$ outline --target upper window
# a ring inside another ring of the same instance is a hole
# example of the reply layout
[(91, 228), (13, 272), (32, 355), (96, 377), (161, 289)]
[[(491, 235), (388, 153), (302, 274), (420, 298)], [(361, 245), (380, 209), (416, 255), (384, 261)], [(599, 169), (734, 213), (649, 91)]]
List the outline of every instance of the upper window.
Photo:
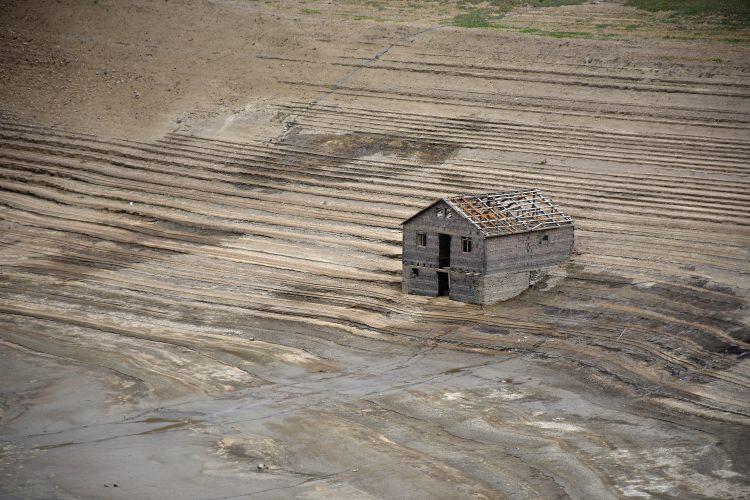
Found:
[(427, 244), (427, 235), (424, 233), (416, 233), (416, 242), (417, 246), (425, 247)]
[(444, 211), (442, 208), (438, 208), (436, 211), (436, 214), (438, 218), (440, 218), (444, 217)]
[(446, 218), (452, 218), (453, 214), (453, 211), (446, 209)]
[(472, 251), (472, 242), (471, 238), (467, 237), (462, 237), (461, 240), (462, 248), (463, 252), (467, 252), (467, 253)]
[(539, 240), (539, 244), (545, 243), (549, 241), (549, 235), (545, 235), (547, 234), (540, 236)]

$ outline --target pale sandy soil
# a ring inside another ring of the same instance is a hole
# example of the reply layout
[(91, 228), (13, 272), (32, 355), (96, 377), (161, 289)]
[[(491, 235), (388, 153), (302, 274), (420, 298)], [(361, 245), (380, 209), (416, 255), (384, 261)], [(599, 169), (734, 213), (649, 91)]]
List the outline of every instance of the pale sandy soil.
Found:
[[(647, 36), (610, 40), (544, 37), (510, 30), (469, 30), (442, 25), (454, 7), (387, 11), (355, 2), (101, 2), (0, 2), (0, 497), (19, 498), (741, 498), (750, 496), (748, 326), (750, 52), (745, 45)], [(528, 187), (543, 188), (576, 222), (576, 248), (571, 262), (549, 279), (511, 301), (488, 308), (400, 294), (400, 222), (437, 196)], [(573, 15), (614, 17), (631, 11), (613, 2), (558, 9), (515, 12), (506, 21), (569, 27)]]

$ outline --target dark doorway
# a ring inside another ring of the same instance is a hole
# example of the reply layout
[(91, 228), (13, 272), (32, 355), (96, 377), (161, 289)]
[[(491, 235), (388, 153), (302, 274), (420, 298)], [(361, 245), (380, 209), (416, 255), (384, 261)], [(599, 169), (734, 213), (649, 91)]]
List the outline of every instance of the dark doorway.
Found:
[(450, 287), (449, 274), (448, 272), (437, 272), (438, 280), (438, 296), (444, 296), (449, 295), (450, 291)]
[(438, 260), (439, 268), (445, 268), (450, 267), (450, 258), (451, 240), (451, 236), (446, 234), (439, 234), (439, 251)]

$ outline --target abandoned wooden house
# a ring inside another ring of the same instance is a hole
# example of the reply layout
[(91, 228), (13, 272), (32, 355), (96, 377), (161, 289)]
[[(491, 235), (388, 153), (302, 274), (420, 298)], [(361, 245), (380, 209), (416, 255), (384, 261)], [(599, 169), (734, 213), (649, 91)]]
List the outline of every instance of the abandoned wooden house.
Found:
[(564, 262), (571, 255), (574, 239), (573, 219), (563, 213), (538, 189), (499, 193), (441, 198), (403, 222), (403, 292), (431, 296), (446, 295), (454, 300), (485, 305), (513, 298), (533, 284), (543, 270)]

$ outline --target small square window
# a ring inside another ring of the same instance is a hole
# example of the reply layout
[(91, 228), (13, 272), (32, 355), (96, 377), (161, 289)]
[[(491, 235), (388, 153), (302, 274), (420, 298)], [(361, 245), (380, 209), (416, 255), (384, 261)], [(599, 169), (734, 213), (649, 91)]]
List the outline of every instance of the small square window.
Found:
[(413, 278), (414, 277), (418, 277), (419, 275), (419, 269), (415, 267), (414, 266), (411, 270)]
[(438, 218), (442, 218), (444, 216), (444, 212), (443, 209), (437, 209), (436, 212), (436, 214)]
[(453, 217), (453, 212), (450, 210), (446, 209), (446, 218), (450, 218), (449, 219)]
[(539, 239), (539, 244), (545, 243), (549, 241), (549, 236), (545, 234), (546, 235), (542, 235)]
[(416, 245), (422, 247), (428, 246), (427, 245), (427, 237), (425, 233), (416, 233)]
[(463, 252), (467, 252), (468, 253), (472, 251), (472, 242), (471, 238), (467, 237), (462, 237), (461, 240), (462, 248)]

